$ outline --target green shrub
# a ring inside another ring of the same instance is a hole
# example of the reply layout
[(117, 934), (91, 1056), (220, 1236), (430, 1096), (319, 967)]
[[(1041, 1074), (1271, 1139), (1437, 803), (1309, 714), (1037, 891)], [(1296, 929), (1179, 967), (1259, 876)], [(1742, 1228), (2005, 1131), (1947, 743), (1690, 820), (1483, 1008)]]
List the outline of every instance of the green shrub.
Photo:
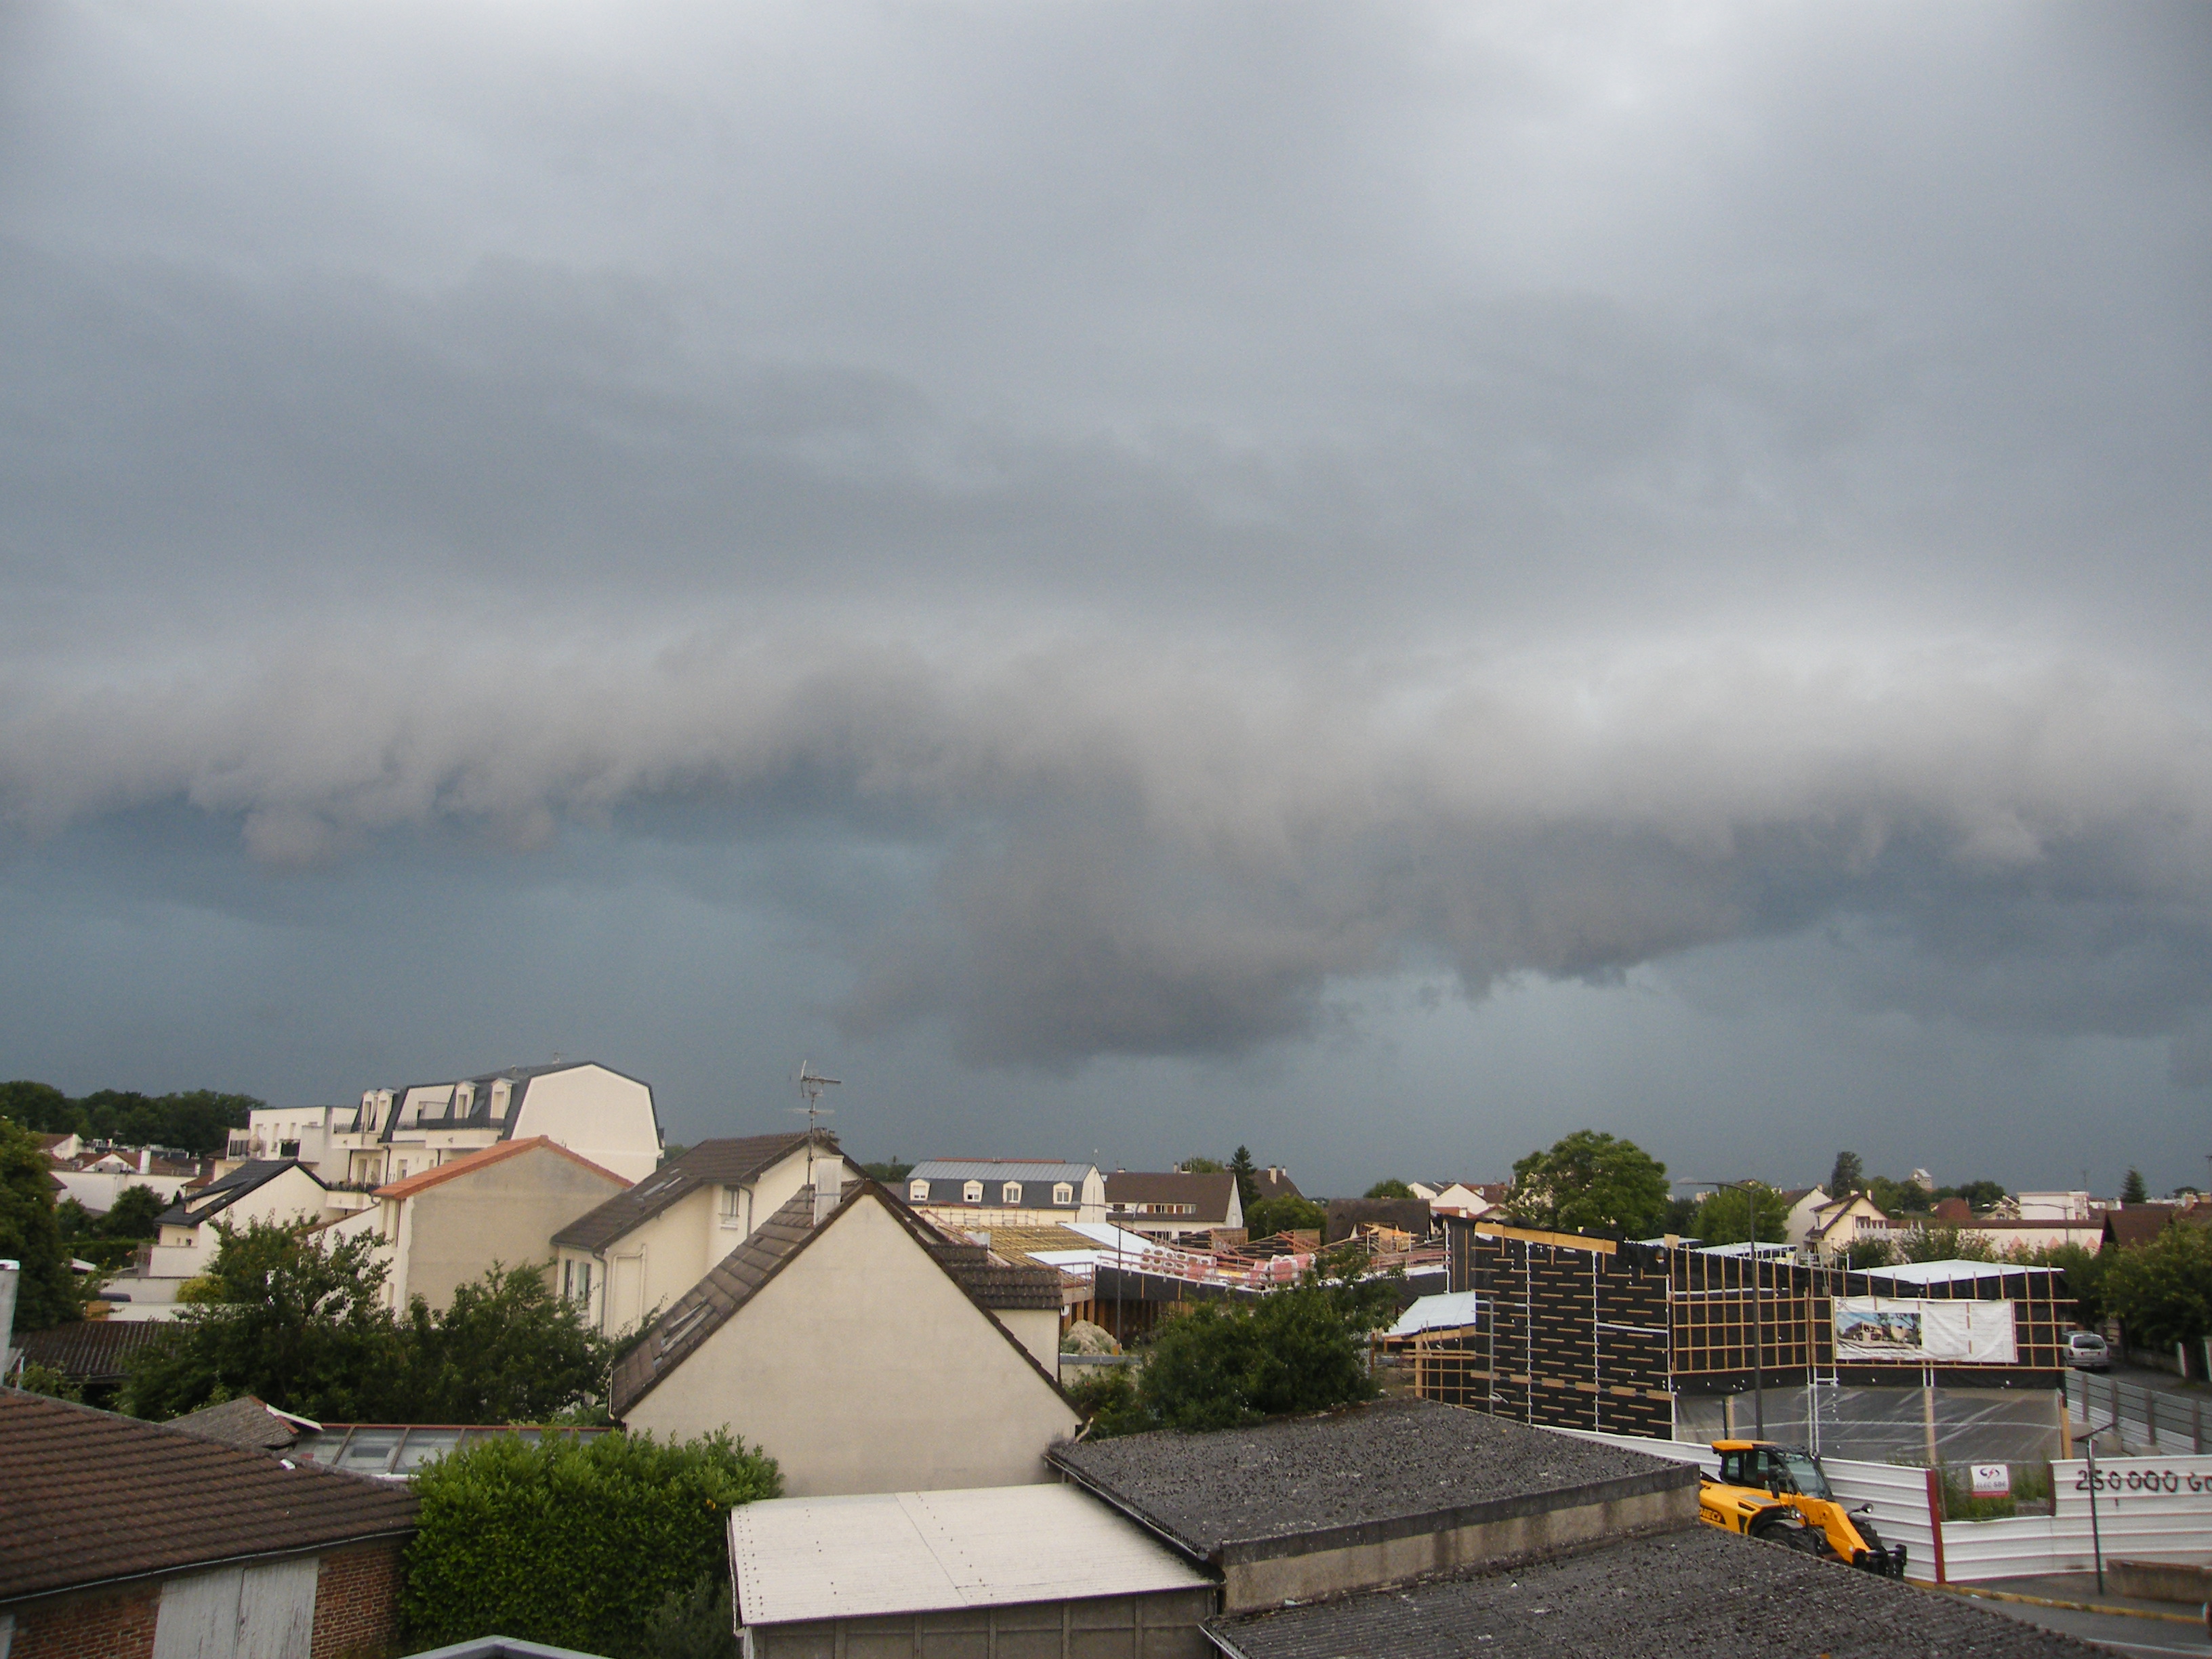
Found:
[(721, 1435), (678, 1445), (616, 1432), (582, 1440), (560, 1436), (533, 1443), (501, 1436), (430, 1462), (410, 1478), (421, 1501), (416, 1535), (410, 1545), (399, 1612), (410, 1641), (419, 1650), (498, 1634), (623, 1659), (647, 1659), (656, 1630), (667, 1631), (667, 1598), (689, 1596), (702, 1578), (727, 1577), (726, 1512), (732, 1506), (780, 1495), (781, 1480), (774, 1462)]
[(735, 1632), (730, 1577), (724, 1573), (700, 1578), (688, 1592), (671, 1591), (647, 1620), (643, 1647), (647, 1659), (736, 1659), (740, 1650)]
[(15, 1379), (15, 1386), (23, 1391), (73, 1402), (82, 1403), (82, 1390), (60, 1370), (34, 1362), (26, 1362)]

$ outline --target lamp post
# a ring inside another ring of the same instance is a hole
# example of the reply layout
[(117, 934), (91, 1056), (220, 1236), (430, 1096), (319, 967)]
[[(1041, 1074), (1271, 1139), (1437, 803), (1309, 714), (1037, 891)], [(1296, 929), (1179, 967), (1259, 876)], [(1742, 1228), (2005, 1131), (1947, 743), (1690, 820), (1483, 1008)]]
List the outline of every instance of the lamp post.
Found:
[(1763, 1394), (1763, 1277), (1759, 1253), (1757, 1193), (1764, 1188), (1760, 1183), (1747, 1180), (1735, 1182), (1682, 1181), (1676, 1185), (1744, 1191), (1747, 1198), (1752, 1279), (1752, 1293), (1754, 1374), (1754, 1419), (1757, 1437), (1765, 1438)]

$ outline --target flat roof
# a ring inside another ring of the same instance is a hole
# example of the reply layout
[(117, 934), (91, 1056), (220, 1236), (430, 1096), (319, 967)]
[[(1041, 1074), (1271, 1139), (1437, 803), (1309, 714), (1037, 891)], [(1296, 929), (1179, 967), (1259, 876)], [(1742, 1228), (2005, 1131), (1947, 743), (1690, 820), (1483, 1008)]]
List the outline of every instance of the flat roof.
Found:
[(1745, 1659), (1745, 1655), (1844, 1653), (1860, 1659), (2089, 1659), (2110, 1650), (1995, 1613), (1966, 1601), (1695, 1524), (1672, 1532), (1618, 1540), (1530, 1563), (1340, 1596), (1305, 1606), (1212, 1619), (1206, 1630), (1235, 1659), (1331, 1659), (1347, 1655), (1388, 1656), (1398, 1659)]
[(1207, 1587), (1212, 1582), (1133, 1523), (1074, 1486), (1039, 1485), (767, 1500), (736, 1507), (729, 1516), (730, 1546), (741, 1625), (759, 1626), (1100, 1597)]
[(1266, 1555), (1311, 1546), (1315, 1537), (1352, 1530), (1391, 1535), (1460, 1523), (1463, 1512), (1497, 1504), (1570, 1504), (1578, 1493), (1607, 1484), (1657, 1490), (1695, 1483), (1697, 1472), (1676, 1462), (1426, 1401), (1401, 1400), (1207, 1433), (1162, 1431), (1054, 1446), (1049, 1461), (1199, 1559), (1221, 1560), (1224, 1550)]
[(1389, 1334), (1395, 1336), (1413, 1335), (1430, 1329), (1455, 1328), (1474, 1324), (1480, 1319), (1484, 1304), (1478, 1291), (1468, 1291), (1423, 1296), (1414, 1299), (1389, 1329)]
[(2013, 1274), (2056, 1272), (2051, 1267), (1962, 1260), (1948, 1260), (1922, 1263), (1909, 1263), (1863, 1270), (1866, 1277), (1890, 1279), (1913, 1284), (1936, 1284), (2002, 1277)]

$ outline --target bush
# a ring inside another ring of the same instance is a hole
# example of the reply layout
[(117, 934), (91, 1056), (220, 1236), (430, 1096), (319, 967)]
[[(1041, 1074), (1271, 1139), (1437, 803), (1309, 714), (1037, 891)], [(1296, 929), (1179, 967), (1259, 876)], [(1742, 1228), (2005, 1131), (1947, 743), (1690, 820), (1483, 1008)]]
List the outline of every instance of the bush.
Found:
[(736, 1659), (740, 1650), (735, 1631), (730, 1577), (726, 1573), (702, 1577), (686, 1593), (671, 1591), (647, 1621), (642, 1649), (649, 1659)]
[(409, 1640), (422, 1649), (499, 1634), (623, 1659), (648, 1659), (661, 1641), (677, 1641), (698, 1621), (694, 1598), (702, 1580), (727, 1579), (726, 1511), (732, 1506), (780, 1495), (781, 1480), (774, 1462), (723, 1436), (663, 1445), (648, 1435), (608, 1434), (581, 1440), (562, 1435), (530, 1444), (507, 1436), (483, 1442), (429, 1463), (410, 1478), (421, 1501), (416, 1534), (409, 1547), (399, 1610)]
[(2195, 1224), (2171, 1222), (2149, 1242), (2116, 1252), (2106, 1268), (2103, 1291), (2110, 1310), (2121, 1319), (2129, 1346), (2166, 1350), (2177, 1342), (2194, 1343), (2212, 1331), (2212, 1232)]
[(1324, 1206), (1294, 1194), (1286, 1194), (1259, 1200), (1246, 1212), (1248, 1237), (1256, 1239), (1297, 1231), (1310, 1231), (1320, 1235), (1326, 1231), (1327, 1212)]
[(36, 1362), (25, 1362), (14, 1384), (21, 1390), (68, 1401), (82, 1403), (82, 1390), (61, 1370)]

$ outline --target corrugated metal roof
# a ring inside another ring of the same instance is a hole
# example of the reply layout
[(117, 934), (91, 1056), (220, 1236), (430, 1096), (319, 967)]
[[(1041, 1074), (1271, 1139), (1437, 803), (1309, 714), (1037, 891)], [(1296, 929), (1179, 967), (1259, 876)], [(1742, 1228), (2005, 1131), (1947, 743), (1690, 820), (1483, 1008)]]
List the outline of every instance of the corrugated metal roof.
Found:
[(1395, 1336), (1412, 1335), (1425, 1330), (1455, 1328), (1477, 1322), (1483, 1304), (1481, 1297), (1474, 1291), (1425, 1296), (1416, 1299), (1391, 1327), (1389, 1334)]
[(1030, 1486), (762, 1501), (737, 1507), (730, 1517), (731, 1555), (738, 1586), (738, 1617), (748, 1626), (1201, 1588), (1212, 1582), (1141, 1528), (1076, 1487), (1059, 1485)]

